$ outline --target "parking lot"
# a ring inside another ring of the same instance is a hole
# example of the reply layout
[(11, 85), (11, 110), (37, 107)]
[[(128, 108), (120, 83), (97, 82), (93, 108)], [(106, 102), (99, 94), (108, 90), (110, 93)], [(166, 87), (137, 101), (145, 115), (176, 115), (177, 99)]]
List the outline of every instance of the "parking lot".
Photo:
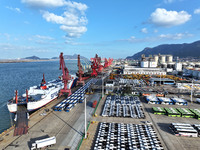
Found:
[(98, 132), (97, 137), (95, 141), (94, 150), (113, 149), (124, 149), (128, 150), (139, 149), (163, 149), (161, 143), (158, 138), (156, 133), (151, 125), (134, 124), (114, 123), (100, 123)]
[(145, 118), (144, 111), (143, 113), (142, 105), (138, 96), (126, 96), (112, 95), (108, 95), (105, 102), (104, 107), (102, 111), (102, 116), (105, 117), (126, 117), (137, 118), (142, 119), (140, 118)]
[[(136, 124), (147, 125), (146, 121), (148, 121), (152, 124), (155, 131), (164, 149), (173, 150), (181, 149), (186, 150), (198, 150), (199, 146), (200, 138), (184, 137), (178, 137), (174, 135), (174, 134), (169, 127), (171, 123), (182, 123), (199, 124), (199, 120), (195, 118), (170, 117), (169, 117), (165, 115), (157, 115), (153, 113), (152, 107), (169, 107), (169, 106), (162, 104), (157, 104), (153, 105), (151, 104), (147, 104), (146, 99), (145, 101), (144, 97), (140, 97), (141, 102), (143, 106), (142, 107), (144, 111), (144, 113), (146, 117), (145, 119), (136, 119), (128, 117), (114, 117), (116, 116), (105, 117), (101, 116), (102, 113), (104, 108), (104, 104), (106, 100), (106, 97), (105, 99), (100, 101), (99, 105), (96, 112), (97, 116), (92, 118), (91, 121), (95, 121), (97, 123), (91, 124), (91, 128), (90, 130), (90, 126), (88, 131), (89, 133), (89, 139), (94, 141), (92, 143), (88, 144), (89, 141), (85, 140), (84, 140), (82, 145), (81, 146), (81, 150), (83, 150), (83, 147), (87, 145), (87, 149), (94, 149), (97, 136), (98, 136), (99, 128), (98, 124), (102, 123), (100, 122), (111, 123)], [(170, 105), (170, 107), (175, 108), (181, 107), (182, 108), (187, 108), (196, 109), (200, 107), (200, 104), (194, 102), (192, 103), (191, 104), (189, 95), (184, 95), (184, 99), (186, 100), (188, 105), (178, 106), (180, 105)], [(167, 97), (177, 97), (180, 95), (178, 94), (168, 94)]]

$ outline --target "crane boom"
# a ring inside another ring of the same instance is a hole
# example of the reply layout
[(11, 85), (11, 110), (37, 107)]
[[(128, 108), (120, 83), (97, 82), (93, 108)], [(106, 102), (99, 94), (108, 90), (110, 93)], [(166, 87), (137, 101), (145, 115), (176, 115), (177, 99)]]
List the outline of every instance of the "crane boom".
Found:
[(62, 72), (63, 76), (62, 74), (62, 80), (64, 84), (64, 88), (60, 90), (60, 92), (59, 96), (61, 96), (67, 93), (68, 93), (68, 96), (72, 94), (71, 91), (71, 89), (68, 89), (67, 85), (69, 80), (71, 80), (71, 76), (69, 74), (68, 68), (66, 67), (63, 55), (62, 51), (60, 54), (60, 58), (59, 56), (60, 60), (60, 69), (59, 67), (60, 71), (62, 68)]

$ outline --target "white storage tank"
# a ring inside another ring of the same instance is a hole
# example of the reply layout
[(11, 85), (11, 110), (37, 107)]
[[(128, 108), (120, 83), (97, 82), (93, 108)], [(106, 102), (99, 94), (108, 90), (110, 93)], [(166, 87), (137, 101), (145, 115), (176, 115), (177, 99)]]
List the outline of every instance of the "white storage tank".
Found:
[(173, 56), (171, 55), (167, 55), (167, 62), (170, 63), (173, 61)]
[(141, 67), (144, 68), (148, 68), (149, 66), (149, 61), (141, 61)]
[(166, 56), (165, 55), (161, 55), (159, 59), (160, 59), (160, 63), (165, 63), (166, 61)]
[(158, 63), (158, 59), (159, 59), (158, 55), (154, 55), (154, 61)]
[(178, 71), (182, 71), (182, 63), (176, 63), (175, 66), (175, 70)]

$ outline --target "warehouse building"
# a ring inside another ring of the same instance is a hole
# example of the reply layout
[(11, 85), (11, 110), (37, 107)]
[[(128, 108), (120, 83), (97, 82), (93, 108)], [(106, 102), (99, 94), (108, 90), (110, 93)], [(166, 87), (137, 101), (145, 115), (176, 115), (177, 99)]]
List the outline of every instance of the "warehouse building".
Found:
[(141, 68), (133, 66), (125, 66), (123, 72), (123, 74), (139, 74), (154, 75), (166, 75), (166, 71), (164, 69), (160, 68)]
[(168, 84), (172, 85), (175, 84), (175, 81), (171, 79), (165, 78), (150, 78), (149, 81), (151, 84), (166, 84), (164, 85)]

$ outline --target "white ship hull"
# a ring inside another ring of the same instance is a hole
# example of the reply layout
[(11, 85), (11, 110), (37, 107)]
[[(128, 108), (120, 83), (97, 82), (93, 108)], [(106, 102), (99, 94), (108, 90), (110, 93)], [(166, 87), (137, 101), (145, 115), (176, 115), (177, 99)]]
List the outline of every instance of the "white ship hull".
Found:
[[(29, 100), (28, 102), (24, 101), (22, 102), (18, 102), (18, 104), (17, 105), (13, 99), (12, 102), (8, 102), (7, 105), (9, 111), (13, 113), (15, 113), (17, 110), (17, 106), (20, 105), (26, 105), (28, 112), (33, 111), (40, 108), (44, 106), (50, 102), (54, 100), (58, 97), (59, 92), (64, 86), (64, 85), (61, 80), (60, 82), (50, 81), (52, 82), (48, 82), (46, 86), (47, 86), (47, 89), (41, 89), (36, 86), (30, 87), (29, 91), (28, 89)], [(68, 88), (70, 88), (70, 89), (74, 86), (77, 79), (75, 75), (72, 80), (70, 80), (68, 84)], [(24, 93), (22, 97), (24, 100), (26, 97), (26, 95)]]

